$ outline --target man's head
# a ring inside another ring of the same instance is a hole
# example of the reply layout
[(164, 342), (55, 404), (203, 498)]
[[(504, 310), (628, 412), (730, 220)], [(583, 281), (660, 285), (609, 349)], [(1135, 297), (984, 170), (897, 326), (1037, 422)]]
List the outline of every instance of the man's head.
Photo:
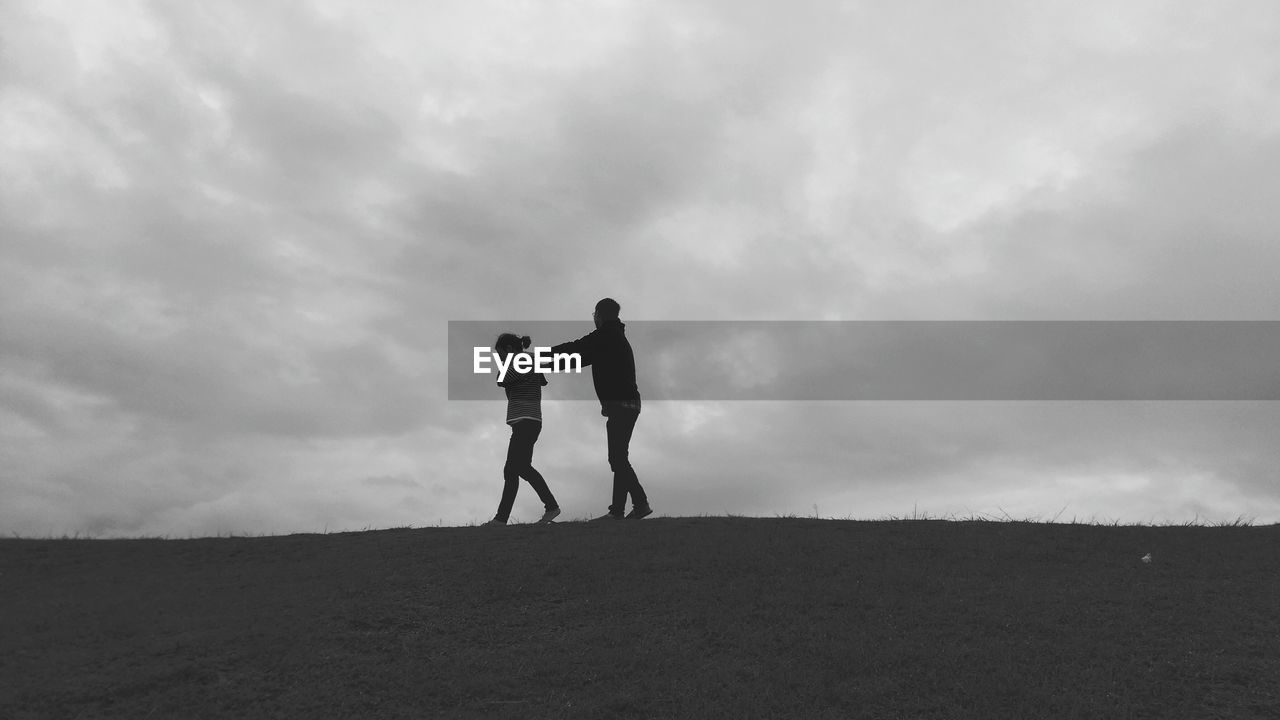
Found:
[(610, 320), (618, 320), (621, 306), (611, 298), (604, 298), (597, 303), (593, 315), (596, 327), (599, 328), (604, 323)]

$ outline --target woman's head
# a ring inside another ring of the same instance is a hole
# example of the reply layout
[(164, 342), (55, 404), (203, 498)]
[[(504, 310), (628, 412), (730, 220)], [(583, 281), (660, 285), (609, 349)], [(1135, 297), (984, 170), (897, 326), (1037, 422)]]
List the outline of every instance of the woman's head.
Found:
[(494, 351), (501, 357), (505, 357), (510, 354), (516, 352), (526, 349), (531, 345), (531, 340), (529, 336), (520, 336), (510, 333), (504, 333), (499, 335), (494, 345)]

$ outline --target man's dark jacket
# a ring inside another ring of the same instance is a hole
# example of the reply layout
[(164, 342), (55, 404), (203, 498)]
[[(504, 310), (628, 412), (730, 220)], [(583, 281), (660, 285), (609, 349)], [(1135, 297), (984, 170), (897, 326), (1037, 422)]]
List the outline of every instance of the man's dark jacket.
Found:
[(596, 330), (581, 338), (551, 347), (552, 353), (576, 353), (580, 355), (583, 366), (591, 366), (596, 394), (601, 403), (603, 414), (609, 415), (612, 408), (619, 407), (639, 409), (640, 396), (637, 387), (633, 350), (625, 335), (625, 325), (619, 320), (607, 320)]

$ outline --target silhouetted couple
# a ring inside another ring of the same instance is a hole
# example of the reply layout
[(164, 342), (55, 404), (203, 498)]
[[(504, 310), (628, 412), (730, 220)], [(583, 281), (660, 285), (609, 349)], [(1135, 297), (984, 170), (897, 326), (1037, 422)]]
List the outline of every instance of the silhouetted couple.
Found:
[[(591, 366), (594, 386), (606, 424), (608, 459), (613, 475), (612, 503), (608, 513), (595, 519), (601, 521), (644, 518), (652, 513), (646, 495), (629, 460), (629, 444), (642, 406), (636, 382), (634, 355), (619, 316), (621, 306), (609, 297), (597, 302), (593, 315), (596, 329), (584, 337), (551, 347), (552, 354), (578, 354), (583, 366)], [(508, 401), (506, 421), (512, 429), (504, 471), (504, 487), (497, 514), (485, 525), (505, 525), (509, 518), (521, 478), (528, 482), (544, 504), (545, 511), (539, 522), (550, 522), (562, 512), (545, 480), (532, 465), (533, 448), (541, 431), (541, 389), (548, 381), (529, 361), (530, 371), (519, 373), (512, 361), (499, 385), (504, 387)], [(502, 361), (530, 347), (531, 339), (503, 333), (493, 349)], [(632, 502), (632, 511), (624, 516), (628, 494)]]

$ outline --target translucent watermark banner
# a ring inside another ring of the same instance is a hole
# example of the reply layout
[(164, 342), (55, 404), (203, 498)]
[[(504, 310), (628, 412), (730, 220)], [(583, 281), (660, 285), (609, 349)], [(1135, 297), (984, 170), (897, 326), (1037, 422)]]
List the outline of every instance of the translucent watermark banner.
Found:
[[(639, 389), (644, 400), (729, 401), (733, 400), (802, 401), (1280, 401), (1280, 321), (629, 321), (625, 333), (633, 348)], [(496, 400), (504, 396), (495, 383), (498, 372), (491, 350), (499, 333), (531, 337), (530, 353), (542, 347), (543, 369), (552, 369), (551, 347), (586, 335), (594, 329), (589, 321), (450, 321), (448, 325), (448, 397), (452, 400)], [(589, 364), (576, 373), (563, 357), (544, 388), (544, 400), (595, 400)], [(476, 358), (490, 356), (480, 373)]]

